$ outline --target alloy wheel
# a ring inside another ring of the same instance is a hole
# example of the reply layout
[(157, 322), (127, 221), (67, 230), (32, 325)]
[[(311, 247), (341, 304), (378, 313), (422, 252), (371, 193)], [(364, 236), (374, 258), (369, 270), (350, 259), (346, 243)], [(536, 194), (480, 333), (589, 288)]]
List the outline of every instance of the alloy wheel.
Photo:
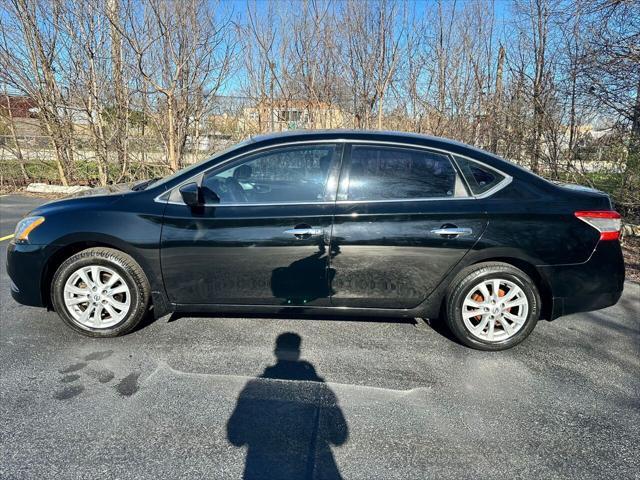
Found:
[(462, 312), (463, 322), (468, 331), (475, 337), (486, 342), (501, 342), (514, 336), (525, 324), (529, 311), (529, 302), (523, 290), (518, 285), (511, 281), (497, 278), (485, 280), (474, 286), (464, 298)]
[(64, 285), (64, 301), (69, 314), (81, 325), (96, 329), (109, 328), (123, 321), (129, 312), (131, 304), (131, 293), (127, 284), (121, 276), (113, 269), (98, 265), (93, 265), (80, 268), (71, 274)]

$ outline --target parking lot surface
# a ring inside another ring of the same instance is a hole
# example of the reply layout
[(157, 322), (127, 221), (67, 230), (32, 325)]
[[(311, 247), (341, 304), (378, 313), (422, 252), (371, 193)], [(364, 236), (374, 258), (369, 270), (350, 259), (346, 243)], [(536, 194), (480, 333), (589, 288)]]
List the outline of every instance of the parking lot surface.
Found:
[[(410, 479), (445, 478), (639, 478), (640, 396), (640, 285), (627, 282), (621, 302), (605, 310), (541, 322), (526, 342), (506, 352), (478, 352), (462, 346), (422, 321), (268, 318), (164, 317), (122, 338), (88, 339), (66, 328), (53, 312), (18, 305), (12, 299), (5, 267), (0, 271), (0, 477), (4, 479), (34, 478), (38, 479), (281, 478)], [(10, 234), (19, 218), (43, 200), (16, 196), (0, 197), (0, 237)], [(0, 242), (0, 255), (4, 260), (8, 241)]]

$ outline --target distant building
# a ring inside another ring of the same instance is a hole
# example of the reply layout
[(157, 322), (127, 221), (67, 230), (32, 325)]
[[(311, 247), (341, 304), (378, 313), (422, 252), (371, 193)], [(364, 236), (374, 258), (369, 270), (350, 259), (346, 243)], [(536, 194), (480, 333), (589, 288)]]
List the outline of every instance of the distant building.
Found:
[[(0, 117), (12, 118), (15, 125), (17, 136), (45, 136), (46, 132), (42, 126), (39, 117), (40, 109), (35, 99), (27, 96), (20, 96), (4, 95), (0, 97)], [(66, 117), (71, 123), (74, 129), (80, 133), (84, 133), (88, 129), (90, 122), (90, 117), (88, 113), (80, 107), (70, 105), (57, 107), (58, 113), (61, 117)]]
[(33, 118), (37, 118), (38, 110), (37, 104), (35, 100), (26, 96), (10, 96), (4, 95), (0, 97), (0, 114), (3, 116), (9, 116), (9, 110), (12, 117), (16, 119)]
[(27, 136), (31, 137), (44, 135), (38, 117), (39, 109), (35, 100), (26, 96), (1, 95), (0, 98), (0, 118), (12, 118), (15, 128), (17, 136)]
[(272, 101), (267, 99), (259, 102), (255, 105), (243, 109), (240, 127), (244, 130), (259, 133), (271, 131), (281, 131), (301, 129), (328, 129), (341, 127), (344, 123), (344, 116), (342, 110), (335, 106), (322, 102), (300, 100), (276, 99)]

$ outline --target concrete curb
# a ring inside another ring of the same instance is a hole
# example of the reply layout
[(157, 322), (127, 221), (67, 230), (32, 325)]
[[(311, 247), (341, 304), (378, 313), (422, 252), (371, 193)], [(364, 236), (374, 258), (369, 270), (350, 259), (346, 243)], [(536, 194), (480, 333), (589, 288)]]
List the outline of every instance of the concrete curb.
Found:
[(27, 192), (36, 193), (48, 193), (71, 194), (76, 193), (87, 190), (91, 190), (91, 187), (83, 186), (70, 186), (52, 185), (41, 183), (30, 183), (26, 189)]

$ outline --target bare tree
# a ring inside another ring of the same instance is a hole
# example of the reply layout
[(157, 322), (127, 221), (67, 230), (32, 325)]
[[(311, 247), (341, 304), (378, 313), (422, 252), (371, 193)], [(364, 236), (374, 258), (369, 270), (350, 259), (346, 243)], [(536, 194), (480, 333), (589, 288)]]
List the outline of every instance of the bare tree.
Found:
[(286, 31), (291, 32), (292, 40), (286, 44), (290, 50), (286, 53), (291, 59), (291, 67), (286, 89), (292, 92), (293, 97), (307, 103), (306, 109), (308, 116), (312, 113), (321, 114), (319, 107), (324, 107), (327, 112), (322, 120), (315, 123), (328, 127), (333, 118), (327, 118), (333, 108), (339, 104), (343, 93), (343, 82), (339, 69), (340, 62), (337, 43), (337, 19), (334, 5), (330, 1), (318, 0), (304, 0), (300, 5), (297, 15), (287, 15)]
[(512, 62), (512, 67), (516, 69), (521, 76), (529, 79), (530, 87), (527, 91), (532, 107), (532, 114), (530, 126), (531, 132), (529, 136), (529, 166), (535, 173), (539, 172), (543, 148), (543, 141), (546, 106), (545, 102), (551, 76), (549, 69), (548, 49), (550, 24), (553, 10), (550, 0), (522, 0), (517, 3), (514, 13), (516, 24), (516, 30), (519, 40), (516, 62)]
[(623, 174), (619, 183), (617, 196), (624, 208), (637, 213), (640, 209), (640, 136), (640, 4), (632, 1), (620, 1), (614, 2), (599, 0), (592, 2), (576, 0), (583, 12), (584, 48), (580, 57), (579, 83), (602, 117), (619, 132), (626, 154), (619, 155), (623, 161), (621, 167)]
[(584, 67), (581, 71), (583, 78), (590, 95), (597, 101), (600, 108), (605, 108), (630, 124), (632, 131), (640, 137), (640, 62), (640, 7), (636, 1), (610, 1), (598, 0), (593, 2), (578, 1), (584, 11), (585, 48), (580, 60)]
[(61, 62), (61, 43), (59, 23), (65, 6), (62, 0), (54, 0), (47, 2), (43, 0), (8, 0), (2, 16), (8, 20), (2, 22), (0, 29), (1, 38), (0, 51), (0, 80), (11, 88), (35, 100), (39, 108), (39, 115), (53, 146), (58, 174), (63, 185), (68, 185), (71, 179), (74, 162), (74, 154), (72, 142), (73, 124), (68, 102), (69, 94), (56, 72)]
[(122, 169), (118, 181), (123, 178), (128, 169), (129, 159), (128, 151), (129, 147), (129, 132), (130, 100), (129, 85), (125, 70), (125, 60), (124, 43), (121, 33), (122, 29), (121, 6), (120, 0), (107, 0), (105, 12), (109, 22), (109, 30), (111, 74), (111, 83), (113, 87), (114, 103), (114, 113), (111, 120), (113, 127), (113, 141), (117, 154), (118, 163)]
[(244, 91), (255, 103), (259, 131), (274, 131), (276, 127), (276, 104), (290, 101), (291, 95), (284, 77), (287, 71), (286, 67), (283, 63), (285, 49), (283, 45), (286, 40), (281, 33), (283, 18), (277, 13), (274, 1), (268, 4), (266, 11), (263, 15), (259, 15), (257, 2), (247, 2), (247, 21), (245, 25), (240, 26), (238, 33), (243, 42), (244, 52), (244, 70), (247, 76), (243, 85)]
[(158, 108), (152, 118), (164, 144), (170, 168), (175, 171), (182, 163), (186, 143), (195, 118), (200, 117), (231, 71), (231, 61), (235, 46), (230, 35), (231, 23), (229, 18), (216, 15), (221, 6), (204, 0), (194, 0), (182, 2), (171, 2), (167, 0), (146, 0), (140, 3), (127, 0), (124, 10), (124, 25), (111, 23), (131, 49), (137, 70), (145, 82), (146, 94), (158, 97)]
[(345, 3), (343, 14), (342, 33), (344, 40), (344, 50), (343, 55), (351, 97), (356, 128), (370, 128), (372, 124), (372, 115), (376, 110), (376, 124), (378, 129), (382, 129), (385, 99), (395, 75), (402, 52), (403, 38), (406, 25), (406, 9), (397, 0), (375, 0), (364, 2), (350, 0)]
[[(204, 0), (5, 0), (0, 5), (0, 83), (11, 108), (10, 95), (24, 95), (37, 104), (39, 120), (51, 147), (42, 149), (41, 156), (54, 165), (62, 184), (73, 181), (80, 160), (96, 166), (100, 184), (150, 175), (160, 156), (167, 160), (160, 170), (175, 170), (198, 154), (202, 138), (223, 134), (235, 139), (257, 131), (334, 126), (336, 118), (343, 119), (341, 126), (410, 130), (453, 138), (491, 150), (553, 178), (588, 183), (614, 193), (615, 200), (631, 206), (640, 202), (631, 192), (640, 190), (640, 6), (631, 0), (519, 0), (496, 7), (493, 0), (419, 2), (412, 0), (263, 0), (246, 0), (246, 4)], [(13, 155), (23, 167), (20, 176), (23, 180), (35, 146), (25, 144), (6, 106), (2, 110)], [(246, 96), (232, 109), (213, 111), (214, 104), (223, 104), (220, 93)], [(246, 121), (248, 106), (257, 125)], [(239, 5), (245, 11), (236, 17), (232, 9)]]
[(100, 185), (107, 185), (108, 181), (110, 140), (108, 121), (108, 110), (110, 103), (111, 82), (108, 74), (110, 58), (102, 53), (108, 50), (108, 21), (101, 11), (86, 0), (77, 4), (76, 8), (67, 8), (62, 12), (60, 25), (63, 41), (69, 57), (63, 73), (75, 105), (83, 114), (83, 121), (88, 127), (88, 132), (90, 136)]

